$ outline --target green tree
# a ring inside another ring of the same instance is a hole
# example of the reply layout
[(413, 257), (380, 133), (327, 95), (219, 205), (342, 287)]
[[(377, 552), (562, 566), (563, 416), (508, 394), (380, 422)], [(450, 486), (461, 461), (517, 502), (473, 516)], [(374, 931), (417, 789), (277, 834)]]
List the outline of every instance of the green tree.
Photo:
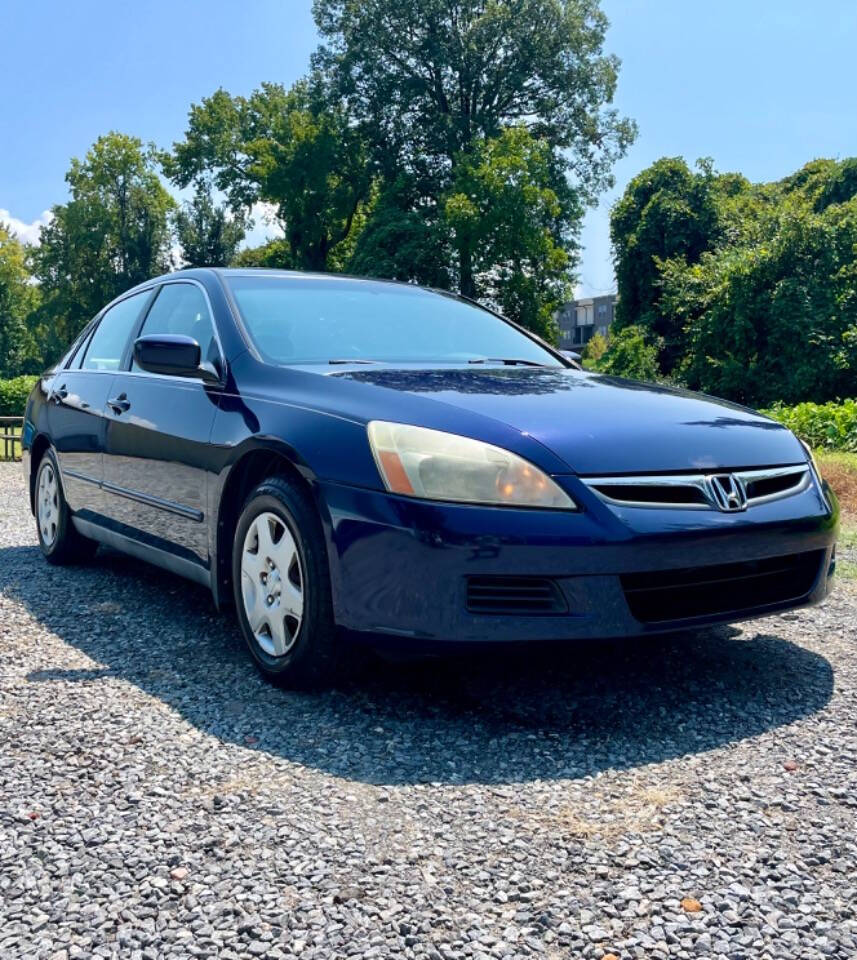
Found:
[(348, 241), (362, 205), (369, 196), (371, 177), (363, 140), (341, 105), (326, 97), (318, 81), (301, 81), (288, 91), (278, 84), (265, 83), (248, 98), (231, 96), (222, 89), (191, 108), (185, 139), (175, 144), (171, 155), (164, 158), (165, 171), (182, 188), (202, 176), (210, 176), (215, 187), (225, 194), (234, 212), (245, 215), (257, 201), (272, 205), (285, 236), (285, 245), (277, 248), (288, 260), (278, 265), (314, 270), (328, 269), (337, 255), (337, 247)]
[(708, 162), (700, 162), (698, 172), (691, 171), (682, 158), (662, 158), (631, 180), (611, 212), (610, 227), (619, 297), (614, 328), (618, 330), (638, 324), (664, 343), (659, 358), (662, 371), (670, 374), (682, 355), (682, 330), (673, 317), (661, 308), (661, 265), (669, 259), (691, 264), (697, 263), (704, 252), (715, 246), (720, 228), (713, 187), (715, 176)]
[(693, 267), (674, 262), (665, 265), (663, 279), (665, 310), (686, 328), (686, 353), (680, 373), (690, 386), (756, 406), (853, 396), (857, 389), (857, 199), (824, 208), (820, 215), (814, 212), (807, 196), (785, 197), (774, 215), (765, 220), (763, 238), (756, 242), (732, 246), (707, 254)]
[(0, 379), (12, 378), (24, 373), (36, 373), (41, 365), (40, 351), (30, 325), (39, 300), (40, 289), (32, 283), (27, 257), (27, 248), (0, 223)]
[(402, 172), (392, 181), (376, 185), (367, 207), (365, 227), (357, 234), (354, 249), (344, 268), (349, 272), (359, 275), (394, 279), (447, 289), (451, 286), (451, 245), (448, 226), (439, 207), (421, 196), (416, 181)]
[(184, 266), (226, 266), (231, 263), (245, 234), (245, 226), (242, 218), (234, 215), (230, 217), (224, 208), (214, 203), (210, 186), (201, 180), (197, 185), (192, 201), (184, 201), (174, 216), (176, 233)]
[(292, 266), (289, 250), (283, 238), (277, 238), (255, 247), (246, 248), (238, 251), (231, 261), (231, 265), (237, 267), (264, 268), (271, 268), (286, 269)]
[(696, 388), (754, 405), (809, 400), (821, 401), (857, 394), (857, 159), (815, 159), (779, 182), (751, 184), (739, 174), (717, 174), (706, 161), (693, 173), (680, 158), (663, 158), (635, 178), (613, 210), (611, 226), (620, 296), (616, 328), (637, 324), (647, 331), (649, 344), (662, 337), (659, 370)]
[[(324, 42), (314, 58), (315, 66), (329, 77), (366, 134), (381, 172), (390, 180), (403, 170), (416, 179), (429, 203), (437, 203), (456, 181), (458, 164), (471, 158), (478, 145), (501, 136), (506, 127), (525, 124), (534, 138), (547, 144), (564, 166), (583, 202), (590, 202), (610, 181), (610, 170), (615, 159), (622, 155), (635, 134), (634, 125), (609, 108), (616, 84), (618, 61), (602, 52), (607, 22), (596, 0), (370, 0), (315, 0), (313, 12)], [(456, 286), (467, 296), (479, 296), (476, 261), (483, 258), (467, 244), (457, 244)], [(530, 292), (520, 292), (521, 301), (531, 298)]]
[(135, 137), (113, 132), (98, 139), (82, 161), (74, 158), (66, 176), (72, 200), (52, 208), (53, 219), (41, 229), (40, 244), (33, 252), (35, 271), (43, 293), (41, 320), (47, 360), (54, 360), (85, 323), (107, 302), (126, 289), (170, 268), (171, 238), (169, 220), (174, 203), (158, 176), (154, 151)]
[(582, 213), (578, 194), (569, 187), (554, 153), (544, 140), (535, 140), (523, 126), (504, 129), (497, 138), (477, 142), (466, 156), (458, 158), (451, 188), (443, 198), (442, 209), (450, 229), (457, 262), (469, 264), (473, 291), (511, 318), (547, 338), (555, 339), (554, 313), (570, 294), (571, 253), (576, 245), (574, 229)]

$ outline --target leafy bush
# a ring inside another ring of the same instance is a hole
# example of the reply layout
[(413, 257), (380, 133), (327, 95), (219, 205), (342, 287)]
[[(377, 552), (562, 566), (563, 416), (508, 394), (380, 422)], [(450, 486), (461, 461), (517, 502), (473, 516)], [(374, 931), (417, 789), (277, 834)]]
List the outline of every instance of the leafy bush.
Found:
[(27, 398), (38, 378), (35, 376), (23, 375), (12, 379), (0, 380), (0, 416), (23, 416)]
[(844, 401), (821, 404), (806, 402), (789, 407), (781, 404), (776, 405), (763, 412), (780, 421), (812, 447), (835, 449), (857, 452), (857, 400), (849, 399)]
[(622, 329), (610, 339), (608, 349), (594, 365), (599, 372), (642, 381), (654, 381), (660, 379), (658, 358), (661, 342), (651, 343), (647, 340), (646, 332), (641, 326), (633, 325)]
[(583, 348), (582, 353), (582, 361), (585, 368), (592, 369), (598, 369), (598, 365), (606, 353), (609, 345), (606, 337), (600, 333), (596, 332)]
[(614, 332), (632, 323), (643, 327), (651, 343), (661, 337), (658, 362), (661, 373), (694, 389), (759, 408), (777, 403), (826, 402), (853, 395), (857, 370), (857, 160), (815, 160), (784, 181), (757, 185), (736, 174), (719, 174), (704, 160), (695, 173), (680, 158), (662, 159), (633, 179), (611, 213), (611, 236), (615, 251), (619, 298)]

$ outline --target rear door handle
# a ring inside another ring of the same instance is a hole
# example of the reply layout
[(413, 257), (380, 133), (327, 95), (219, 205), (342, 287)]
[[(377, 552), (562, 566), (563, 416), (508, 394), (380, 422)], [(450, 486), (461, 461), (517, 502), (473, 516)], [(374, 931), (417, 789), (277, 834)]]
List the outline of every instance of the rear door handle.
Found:
[(125, 393), (121, 393), (119, 396), (108, 400), (108, 405), (118, 416), (125, 412), (130, 408), (131, 404)]

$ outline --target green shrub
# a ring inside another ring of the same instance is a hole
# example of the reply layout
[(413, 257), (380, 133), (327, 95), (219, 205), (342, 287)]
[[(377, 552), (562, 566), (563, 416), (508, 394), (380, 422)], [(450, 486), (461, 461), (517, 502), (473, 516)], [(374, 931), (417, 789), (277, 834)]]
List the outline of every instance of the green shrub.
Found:
[(821, 404), (806, 402), (791, 406), (779, 404), (763, 412), (780, 421), (812, 447), (843, 450), (857, 452), (857, 400), (849, 399), (844, 401)]
[(610, 339), (608, 348), (599, 359), (594, 362), (594, 369), (606, 374), (642, 381), (654, 381), (661, 378), (658, 363), (658, 353), (662, 342), (651, 343), (647, 338), (645, 330), (641, 326), (632, 325), (622, 329)]
[(27, 398), (38, 378), (37, 376), (23, 375), (12, 379), (0, 380), (0, 416), (23, 416)]
[(596, 332), (587, 343), (584, 347), (581, 353), (582, 360), (584, 367), (591, 369), (597, 369), (600, 362), (608, 350), (608, 342), (606, 337), (600, 333)]

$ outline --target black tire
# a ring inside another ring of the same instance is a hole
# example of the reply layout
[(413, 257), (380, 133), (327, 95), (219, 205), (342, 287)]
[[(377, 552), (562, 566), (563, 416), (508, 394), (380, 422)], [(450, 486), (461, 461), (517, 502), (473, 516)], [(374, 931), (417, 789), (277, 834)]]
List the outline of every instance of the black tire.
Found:
[[(56, 458), (52, 450), (48, 448), (39, 462), (35, 480), (34, 506), (39, 544), (43, 554), (48, 562), (55, 565), (64, 565), (85, 562), (93, 558), (98, 548), (97, 542), (83, 536), (75, 528), (71, 519), (71, 513), (65, 499)], [(46, 524), (47, 533), (43, 530), (42, 517), (40, 511), (41, 482), (44, 474), (47, 480), (48, 470), (54, 479), (55, 491), (50, 499), (53, 506), (51, 523)]]
[[(237, 523), (232, 547), (232, 573), (235, 607), (240, 628), (254, 661), (266, 679), (279, 685), (302, 688), (324, 686), (333, 680), (336, 670), (336, 632), (326, 548), (320, 521), (315, 506), (306, 492), (297, 484), (285, 477), (277, 476), (263, 481), (248, 496)], [(284, 655), (274, 656), (263, 648), (250, 626), (244, 600), (242, 578), (242, 555), (247, 534), (256, 519), (266, 513), (274, 514), (288, 530), (293, 538), (300, 564), (300, 581), (304, 614), (290, 641), (291, 645)]]

